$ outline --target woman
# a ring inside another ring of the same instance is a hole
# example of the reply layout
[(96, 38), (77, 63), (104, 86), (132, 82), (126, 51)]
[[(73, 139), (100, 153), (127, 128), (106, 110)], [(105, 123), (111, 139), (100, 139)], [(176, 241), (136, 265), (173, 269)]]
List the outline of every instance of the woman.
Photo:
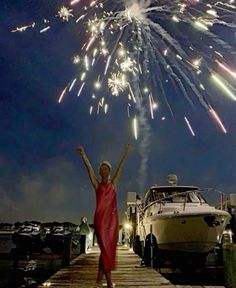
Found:
[(98, 181), (91, 164), (82, 146), (77, 147), (76, 149), (80, 154), (87, 170), (91, 182), (96, 192), (96, 210), (94, 216), (94, 225), (98, 243), (101, 251), (96, 283), (97, 287), (102, 287), (102, 281), (104, 274), (107, 282), (107, 287), (110, 288), (114, 287), (111, 278), (111, 272), (115, 267), (116, 248), (118, 237), (118, 216), (115, 185), (117, 184), (119, 178), (126, 159), (130, 151), (131, 147), (128, 143), (119, 164), (112, 178), (110, 180), (111, 165), (108, 161), (104, 161), (100, 164), (99, 171), (101, 178), (101, 182)]

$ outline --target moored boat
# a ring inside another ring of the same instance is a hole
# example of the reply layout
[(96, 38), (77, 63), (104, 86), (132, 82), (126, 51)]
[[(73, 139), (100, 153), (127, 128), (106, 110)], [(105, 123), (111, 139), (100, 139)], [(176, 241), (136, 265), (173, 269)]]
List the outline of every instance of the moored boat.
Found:
[(43, 246), (42, 233), (43, 233), (41, 228), (40, 225), (38, 225), (31, 223), (26, 223), (22, 225), (12, 234), (12, 240), (15, 245), (18, 252), (27, 253), (25, 252), (29, 253), (40, 252)]
[(62, 253), (64, 249), (64, 245), (65, 237), (66, 235), (71, 234), (71, 232), (67, 230), (65, 226), (59, 225), (61, 226), (54, 226), (46, 235), (44, 242), (44, 246), (50, 248), (53, 254), (60, 254)]
[[(177, 178), (174, 174), (169, 177), (170, 185), (164, 186), (155, 185), (149, 188), (146, 192), (139, 208), (139, 218), (136, 235), (144, 246), (144, 261), (149, 262), (151, 257), (154, 261), (158, 261), (167, 259), (176, 264), (190, 263), (196, 265), (203, 265), (208, 254), (212, 252), (215, 247), (221, 243), (222, 236), (226, 226), (231, 218), (230, 214), (226, 211), (218, 209), (208, 203), (204, 196), (204, 191), (195, 186), (191, 186), (177, 185)], [(150, 247), (154, 248), (151, 253)]]

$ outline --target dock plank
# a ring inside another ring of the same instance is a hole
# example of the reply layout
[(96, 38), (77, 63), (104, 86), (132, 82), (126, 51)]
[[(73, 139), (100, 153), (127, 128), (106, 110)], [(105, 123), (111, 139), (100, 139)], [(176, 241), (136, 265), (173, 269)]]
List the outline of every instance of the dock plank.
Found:
[[(203, 286), (190, 286), (174, 285), (155, 270), (149, 267), (139, 267), (140, 262), (140, 258), (123, 246), (118, 246), (117, 251), (117, 261), (116, 270), (112, 272), (112, 278), (117, 288), (152, 288), (156, 287), (163, 288), (203, 288)], [(72, 260), (69, 266), (58, 271), (49, 279), (38, 287), (42, 288), (45, 287), (86, 288), (91, 288), (95, 287), (96, 276), (98, 265), (98, 260), (100, 252), (98, 248), (94, 247), (89, 253), (83, 254)], [(204, 288), (223, 288), (223, 286), (204, 286)]]

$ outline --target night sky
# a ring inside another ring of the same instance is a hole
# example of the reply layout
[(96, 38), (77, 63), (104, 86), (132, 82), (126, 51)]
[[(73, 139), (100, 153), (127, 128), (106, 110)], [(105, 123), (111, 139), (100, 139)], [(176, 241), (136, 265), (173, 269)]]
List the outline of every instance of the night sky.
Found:
[[(156, 112), (154, 121), (147, 110), (145, 124), (140, 128), (139, 137), (135, 140), (132, 129), (132, 121), (127, 116), (126, 108), (127, 104), (122, 95), (111, 101), (108, 114), (94, 114), (90, 116), (88, 112), (90, 93), (88, 86), (79, 98), (72, 92), (65, 95), (62, 102), (58, 104), (58, 98), (65, 87), (78, 71), (72, 60), (73, 55), (78, 54), (84, 37), (82, 27), (71, 21), (67, 23), (56, 19), (48, 32), (39, 34), (37, 29), (29, 29), (22, 33), (10, 33), (13, 28), (36, 21), (37, 25), (45, 18), (53, 19), (60, 5), (66, 2), (53, 0), (8, 1), (2, 0), (0, 14), (1, 51), (0, 56), (0, 163), (1, 167), (0, 180), (0, 222), (11, 222), (28, 220), (49, 221), (71, 221), (79, 224), (81, 216), (86, 215), (91, 223), (95, 204), (95, 195), (79, 155), (74, 152), (77, 145), (83, 146), (96, 172), (102, 159), (109, 160), (115, 168), (126, 144), (131, 143), (133, 148), (125, 166), (117, 190), (120, 217), (124, 211), (127, 191), (135, 191), (142, 195), (147, 188), (154, 184), (166, 184), (166, 175), (174, 173), (178, 175), (179, 184), (194, 185), (202, 187), (213, 187), (226, 193), (236, 192), (236, 102), (226, 97), (217, 88), (211, 95), (212, 103), (220, 116), (228, 132), (223, 134), (198, 102), (193, 110), (188, 104), (185, 98), (172, 87), (166, 85), (166, 92), (172, 103), (175, 119), (170, 114), (166, 108), (161, 106)], [(184, 116), (191, 120), (196, 136), (192, 136), (184, 121)], [(229, 37), (232, 44), (236, 46), (236, 37), (224, 32), (224, 37)], [(231, 60), (231, 65), (236, 72), (236, 59), (228, 55)]]

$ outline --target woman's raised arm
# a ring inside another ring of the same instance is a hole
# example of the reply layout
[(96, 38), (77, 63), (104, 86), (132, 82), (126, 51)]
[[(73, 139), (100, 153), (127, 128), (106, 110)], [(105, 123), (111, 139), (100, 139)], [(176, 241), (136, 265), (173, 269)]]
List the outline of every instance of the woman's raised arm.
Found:
[(94, 173), (93, 167), (92, 166), (82, 146), (78, 146), (77, 148), (76, 146), (76, 151), (79, 152), (79, 153), (81, 156), (86, 168), (91, 182), (94, 188), (97, 189), (98, 183), (98, 181)]
[(131, 145), (129, 143), (125, 148), (125, 149), (122, 156), (119, 164), (116, 170), (114, 175), (111, 180), (114, 185), (116, 185), (118, 181), (121, 174), (122, 169), (125, 163), (125, 161), (131, 149)]

